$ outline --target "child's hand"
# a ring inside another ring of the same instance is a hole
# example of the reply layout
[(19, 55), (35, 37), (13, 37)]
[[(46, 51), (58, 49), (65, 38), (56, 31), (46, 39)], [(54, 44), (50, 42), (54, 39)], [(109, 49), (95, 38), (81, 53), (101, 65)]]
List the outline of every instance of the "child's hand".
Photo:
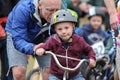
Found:
[(42, 48), (40, 48), (36, 50), (35, 53), (36, 55), (41, 56), (44, 54), (45, 50)]
[(89, 62), (89, 67), (95, 67), (96, 65), (96, 61), (92, 59), (89, 59), (90, 63)]

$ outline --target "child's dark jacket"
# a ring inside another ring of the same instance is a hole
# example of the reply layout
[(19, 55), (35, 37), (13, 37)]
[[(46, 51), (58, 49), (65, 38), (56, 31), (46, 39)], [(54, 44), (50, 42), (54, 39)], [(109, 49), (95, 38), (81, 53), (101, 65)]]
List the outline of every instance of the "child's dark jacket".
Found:
[(107, 43), (110, 36), (108, 33), (100, 28), (98, 30), (94, 30), (91, 26), (90, 24), (87, 24), (85, 25), (81, 28), (80, 29), (77, 33), (78, 35), (82, 36), (89, 45), (92, 45), (97, 42), (102, 41), (103, 41), (105, 46), (106, 46)]
[[(65, 56), (67, 55), (67, 56), (75, 58), (80, 59), (81, 57), (82, 52), (87, 53), (89, 58), (90, 59), (94, 59), (95, 61), (95, 55), (92, 48), (85, 42), (83, 38), (75, 34), (74, 33), (72, 42), (68, 48), (66, 49), (63, 47), (61, 42), (58, 36), (56, 35), (58, 34), (55, 34), (53, 35), (48, 39), (46, 43), (40, 46), (39, 48), (44, 48), (46, 50), (51, 50), (53, 53)], [(58, 77), (58, 78), (62, 78), (64, 73), (64, 71), (59, 68), (58, 67), (55, 62), (53, 58), (51, 60), (51, 64), (50, 73)], [(68, 60), (68, 66), (69, 68), (73, 68), (77, 66), (76, 65), (79, 63), (76, 61), (72, 60)], [(62, 66), (66, 67), (67, 63), (66, 65), (66, 59), (60, 58), (58, 58), (59, 62), (63, 65)], [(69, 75), (70, 78), (76, 76), (79, 72), (80, 70), (79, 69), (74, 72), (70, 72)]]

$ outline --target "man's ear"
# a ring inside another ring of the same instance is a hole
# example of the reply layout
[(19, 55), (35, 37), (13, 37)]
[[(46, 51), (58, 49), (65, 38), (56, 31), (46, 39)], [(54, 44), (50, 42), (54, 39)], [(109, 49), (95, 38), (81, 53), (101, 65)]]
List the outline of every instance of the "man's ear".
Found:
[(41, 9), (42, 7), (41, 8), (42, 5), (40, 1), (38, 3), (38, 8)]

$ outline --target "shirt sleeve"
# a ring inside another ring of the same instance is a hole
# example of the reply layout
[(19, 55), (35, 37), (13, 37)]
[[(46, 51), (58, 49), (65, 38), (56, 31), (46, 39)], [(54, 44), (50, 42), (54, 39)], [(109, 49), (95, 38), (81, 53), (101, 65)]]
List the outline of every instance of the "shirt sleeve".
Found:
[(87, 53), (89, 58), (89, 59), (93, 59), (96, 60), (94, 51), (93, 51), (92, 47), (88, 44), (87, 44), (83, 38), (81, 38), (82, 42), (81, 40), (83, 47), (83, 52)]
[(51, 36), (44, 44), (40, 45), (37, 49), (42, 48), (46, 49), (44, 50), (47, 51), (51, 50), (52, 52), (52, 47), (53, 43), (52, 39), (53, 40)]
[(29, 40), (28, 35), (28, 23), (30, 19), (30, 15), (29, 17), (30, 13), (29, 10), (28, 10), (24, 7), (26, 7), (24, 4), (24, 6), (19, 5), (16, 7), (15, 8), (12, 13), (13, 13), (12, 16), (12, 23), (11, 28), (12, 26), (12, 32), (11, 30), (14, 45), (17, 50), (23, 53), (27, 54), (30, 53), (28, 54), (33, 54), (34, 53), (33, 50), (34, 44), (29, 41), (28, 38)]

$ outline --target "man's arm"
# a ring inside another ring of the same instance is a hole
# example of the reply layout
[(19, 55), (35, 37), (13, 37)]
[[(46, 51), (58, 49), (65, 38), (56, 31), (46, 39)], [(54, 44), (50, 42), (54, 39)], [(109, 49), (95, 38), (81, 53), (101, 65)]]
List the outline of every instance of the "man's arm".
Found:
[(104, 0), (106, 7), (107, 7), (110, 18), (110, 24), (113, 29), (116, 30), (118, 29), (118, 23), (117, 10), (116, 11), (114, 0)]
[[(10, 16), (9, 19), (12, 19), (12, 23), (10, 26), (13, 26), (10, 28), (12, 28), (11, 32), (14, 46), (17, 50), (23, 53), (27, 54), (30, 53), (28, 54), (33, 54), (34, 53), (33, 49), (34, 45), (35, 44), (31, 43), (29, 39), (30, 39), (28, 35), (29, 35), (28, 30), (28, 25), (29, 27), (28, 23), (32, 20), (30, 20), (29, 11), (29, 7), (25, 8), (27, 6), (23, 6), (23, 4), (18, 5), (16, 8), (14, 8), (11, 15), (8, 16)], [(8, 25), (10, 24), (9, 22)], [(11, 17), (12, 15), (12, 18)]]

